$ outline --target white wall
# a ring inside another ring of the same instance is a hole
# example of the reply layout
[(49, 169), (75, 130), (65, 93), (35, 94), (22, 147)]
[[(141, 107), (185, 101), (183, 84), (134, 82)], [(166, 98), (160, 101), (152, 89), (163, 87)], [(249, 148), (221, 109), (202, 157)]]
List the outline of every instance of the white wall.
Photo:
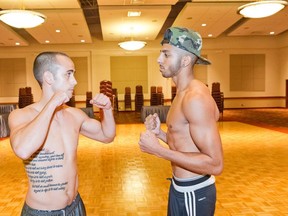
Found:
[[(207, 55), (207, 58), (213, 63), (208, 68), (208, 86), (211, 87), (213, 82), (220, 82), (221, 86), (221, 91), (224, 92), (224, 97), (257, 97), (280, 96), (285, 96), (285, 80), (288, 79), (288, 32), (280, 36), (226, 37), (220, 37), (216, 39), (204, 39), (204, 42), (202, 54)], [(39, 99), (41, 92), (37, 82), (34, 79), (32, 71), (33, 62), (35, 57), (39, 52), (51, 50), (62, 51), (73, 57), (88, 57), (88, 76), (90, 81), (88, 90), (94, 93), (99, 92), (99, 82), (105, 79), (110, 80), (110, 56), (135, 55), (144, 55), (148, 56), (148, 86), (162, 86), (165, 99), (171, 99), (171, 79), (166, 79), (161, 76), (157, 62), (157, 58), (161, 49), (160, 40), (149, 42), (145, 48), (139, 51), (131, 52), (126, 52), (119, 48), (115, 42), (104, 42), (96, 40), (92, 44), (66, 45), (35, 45), (33, 44), (28, 47), (0, 47), (0, 58), (11, 58), (22, 57), (26, 58), (26, 66), (27, 76), (27, 86), (31, 86), (35, 101)], [(259, 92), (233, 92), (229, 90), (229, 54), (266, 54), (266, 86), (265, 91)], [(227, 100), (225, 103), (225, 108), (244, 107), (260, 107), (283, 107), (285, 103), (281, 99), (273, 100), (238, 100)], [(19, 98), (5, 98), (1, 97), (0, 102), (17, 102)], [(85, 100), (85, 95), (76, 95), (76, 100)], [(150, 91), (144, 95), (144, 99), (149, 99)], [(123, 100), (124, 96), (119, 94), (119, 99)]]

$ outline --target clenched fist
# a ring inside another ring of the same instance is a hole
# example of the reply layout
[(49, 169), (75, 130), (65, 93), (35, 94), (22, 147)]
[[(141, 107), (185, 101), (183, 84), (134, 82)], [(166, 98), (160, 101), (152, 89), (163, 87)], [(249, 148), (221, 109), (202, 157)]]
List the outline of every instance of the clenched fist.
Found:
[(101, 93), (98, 93), (100, 94), (96, 94), (90, 101), (90, 104), (92, 104), (98, 107), (99, 108), (105, 109), (109, 109), (112, 108), (111, 102), (109, 96), (108, 98), (105, 94)]

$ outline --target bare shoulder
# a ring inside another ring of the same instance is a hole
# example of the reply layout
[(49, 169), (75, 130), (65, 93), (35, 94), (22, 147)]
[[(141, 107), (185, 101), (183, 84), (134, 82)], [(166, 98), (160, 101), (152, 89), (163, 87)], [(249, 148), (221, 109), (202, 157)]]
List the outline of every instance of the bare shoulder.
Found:
[(36, 110), (34, 105), (30, 105), (23, 108), (19, 109), (17, 109), (13, 110), (9, 115), (9, 119), (14, 119), (16, 118), (21, 120), (22, 119), (28, 119), (37, 114), (37, 110)]
[(16, 109), (12, 111), (9, 115), (9, 125), (10, 127), (14, 125), (16, 125), (29, 121), (34, 118), (37, 114), (38, 113), (36, 109), (34, 104), (30, 105), (20, 109)]
[(200, 103), (199, 105), (210, 100), (211, 100), (212, 97), (211, 96), (209, 90), (206, 85), (201, 82), (197, 80), (193, 80), (187, 89), (185, 93), (184, 99), (183, 102), (184, 104), (188, 105), (191, 103), (196, 103), (195, 105), (197, 105), (197, 103)]
[(199, 81), (195, 82), (193, 80), (193, 85), (190, 86), (187, 90), (182, 102), (182, 107), (185, 114), (191, 118), (195, 119), (208, 117), (209, 118), (214, 118), (215, 112), (215, 102), (212, 96), (211, 95), (209, 90), (206, 85)]

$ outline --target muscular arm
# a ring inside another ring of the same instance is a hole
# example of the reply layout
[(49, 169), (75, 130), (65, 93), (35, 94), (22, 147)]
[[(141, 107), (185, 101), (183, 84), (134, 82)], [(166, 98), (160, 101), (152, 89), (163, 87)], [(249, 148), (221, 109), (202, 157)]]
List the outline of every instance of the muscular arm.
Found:
[(110, 99), (106, 96), (102, 94), (97, 94), (91, 101), (92, 104), (100, 108), (102, 108), (103, 112), (103, 118), (100, 122), (94, 119), (87, 118), (82, 125), (81, 130), (81, 134), (95, 140), (100, 141), (106, 143), (112, 142), (114, 139), (116, 132), (115, 120), (114, 119), (113, 112)]
[(195, 173), (204, 174), (210, 174), (217, 175), (221, 173), (223, 168), (223, 159), (222, 146), (221, 141), (216, 122), (215, 115), (217, 108), (213, 100), (211, 100), (210, 96), (204, 95), (191, 95), (194, 93), (188, 93), (183, 101), (183, 107), (182, 105), (183, 112), (186, 117), (189, 124), (189, 128), (191, 137), (193, 141), (198, 148), (199, 152), (182, 152), (170, 150), (170, 149), (162, 151), (161, 156), (183, 168)]
[(52, 117), (56, 108), (69, 100), (66, 94), (62, 92), (59, 92), (52, 97), (49, 101), (39, 113), (33, 108), (31, 106), (20, 110), (16, 110), (12, 112), (9, 116), (9, 126), (11, 131), (10, 136), (10, 141), (12, 148), (16, 155), (22, 159), (27, 159), (42, 146), (46, 138), (49, 128)]
[[(215, 104), (208, 96), (202, 95), (189, 95), (188, 93), (182, 105), (182, 110), (189, 124), (189, 130), (191, 138), (199, 150), (198, 152), (182, 152), (178, 150), (170, 149), (163, 147), (152, 132), (148, 131), (144, 132), (141, 135), (139, 143), (142, 151), (152, 154), (170, 161), (177, 166), (181, 167), (192, 172), (200, 174), (205, 174), (218, 175), (222, 172), (223, 166), (223, 157), (221, 140), (219, 135), (215, 118)], [(190, 98), (193, 97), (193, 100)]]

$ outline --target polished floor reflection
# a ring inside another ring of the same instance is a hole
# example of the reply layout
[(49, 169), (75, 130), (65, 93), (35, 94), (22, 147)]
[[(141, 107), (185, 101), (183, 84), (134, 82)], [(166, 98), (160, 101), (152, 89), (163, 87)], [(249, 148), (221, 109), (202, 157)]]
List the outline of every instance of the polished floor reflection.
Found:
[[(168, 162), (150, 155), (145, 154), (140, 151), (137, 144), (140, 132), (144, 129), (143, 124), (118, 124), (117, 129), (117, 136), (112, 144), (103, 144), (92, 141), (84, 137), (80, 137), (78, 157), (80, 185), (79, 190), (86, 206), (89, 216), (162, 216), (166, 215), (167, 197), (169, 181), (165, 179), (171, 176), (170, 166)], [(267, 216), (278, 216), (288, 215), (288, 171), (287, 167), (288, 161), (288, 134), (251, 125), (237, 122), (218, 122), (222, 139), (225, 159), (225, 169), (221, 176), (216, 177), (218, 192), (216, 216), (252, 216), (256, 215)], [(0, 216), (18, 216), (23, 204), (27, 182), (21, 160), (17, 159), (12, 153), (8, 138), (0, 141), (0, 174), (1, 178), (0, 185)]]

